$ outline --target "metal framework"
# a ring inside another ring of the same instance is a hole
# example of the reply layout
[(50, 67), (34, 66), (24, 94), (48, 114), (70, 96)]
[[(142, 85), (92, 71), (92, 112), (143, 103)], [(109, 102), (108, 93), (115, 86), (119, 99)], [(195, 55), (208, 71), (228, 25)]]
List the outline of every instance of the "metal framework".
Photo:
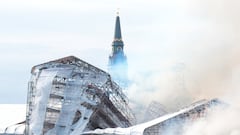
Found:
[(39, 134), (53, 135), (52, 134), (62, 135), (80, 133), (84, 131), (91, 130), (98, 128), (117, 127), (129, 127), (135, 123), (135, 118), (128, 105), (128, 100), (118, 85), (112, 81), (109, 74), (73, 56), (69, 56), (58, 60), (52, 61), (39, 65), (33, 67), (31, 72), (32, 76), (29, 82), (29, 86), (27, 102), (26, 129), (26, 134), (32, 135)]
[[(192, 104), (191, 105), (181, 109), (189, 108), (193, 108), (188, 111), (180, 114), (176, 116), (166, 120), (162, 122), (147, 128), (144, 130), (143, 135), (156, 135), (173, 134), (177, 134), (181, 135), (185, 124), (193, 122), (200, 118), (206, 117), (207, 113), (208, 115), (209, 110), (211, 110), (218, 105), (223, 105), (223, 103), (217, 99), (212, 99), (214, 100), (201, 100)], [(172, 133), (167, 133), (170, 131)]]

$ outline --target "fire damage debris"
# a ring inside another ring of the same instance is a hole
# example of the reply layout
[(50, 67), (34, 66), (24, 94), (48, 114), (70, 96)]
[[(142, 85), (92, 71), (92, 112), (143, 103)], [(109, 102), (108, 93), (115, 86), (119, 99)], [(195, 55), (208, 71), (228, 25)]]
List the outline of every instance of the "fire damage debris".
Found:
[(26, 134), (32, 134), (36, 135), (43, 134), (50, 135), (55, 134), (60, 135), (75, 134), (98, 128), (117, 127), (128, 127), (135, 124), (135, 118), (128, 105), (128, 100), (118, 85), (112, 81), (109, 74), (77, 58), (73, 56), (68, 57), (35, 66), (32, 69), (32, 76), (29, 85), (27, 108), (26, 130)]
[(216, 107), (226, 107), (226, 104), (217, 99), (212, 99), (214, 100), (202, 100), (192, 104), (191, 105), (181, 109), (178, 111), (171, 113), (169, 113), (165, 115), (145, 123), (140, 124), (126, 128), (113, 128), (101, 129), (97, 129), (93, 131), (84, 132), (82, 135), (107, 135), (105, 134), (114, 135), (182, 135), (185, 124), (188, 124), (197, 120), (201, 118), (206, 117), (209, 111), (214, 109)]
[(168, 113), (166, 110), (166, 109), (163, 105), (156, 101), (152, 101), (148, 106), (144, 115), (144, 119), (143, 122), (146, 122), (160, 117)]
[(117, 84), (113, 81), (108, 73), (73, 56), (67, 57), (41, 64), (33, 67), (31, 73), (32, 75), (29, 84), (27, 103), (27, 108), (26, 121), (17, 124), (6, 128), (4, 135), (11, 135), (16, 134), (23, 135), (76, 135), (83, 134), (87, 135), (98, 134), (129, 135), (165, 135), (170, 127), (175, 130), (169, 130), (174, 134), (181, 134), (184, 124), (206, 116), (209, 110), (214, 109), (214, 107), (223, 103), (217, 99), (200, 101), (172, 113), (167, 113), (162, 105), (156, 102), (152, 102), (147, 111), (149, 114), (148, 122), (136, 125), (136, 119), (128, 104), (128, 99)]

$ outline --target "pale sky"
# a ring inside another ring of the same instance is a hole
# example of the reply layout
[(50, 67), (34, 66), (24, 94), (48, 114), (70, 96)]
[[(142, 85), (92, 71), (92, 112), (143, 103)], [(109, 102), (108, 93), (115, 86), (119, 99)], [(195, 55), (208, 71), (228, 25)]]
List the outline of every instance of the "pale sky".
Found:
[[(239, 4), (237, 1), (215, 0), (132, 0), (66, 0), (43, 0), (39, 1), (27, 0), (0, 0), (0, 59), (1, 63), (0, 72), (0, 103), (26, 103), (27, 85), (30, 75), (30, 71), (32, 66), (63, 57), (73, 55), (105, 70), (107, 69), (108, 57), (111, 51), (111, 45), (113, 37), (116, 12), (119, 7), (120, 11), (120, 17), (122, 30), (123, 40), (125, 44), (125, 52), (128, 58), (129, 67), (130, 72), (137, 70), (141, 72), (159, 70), (163, 72), (168, 69), (177, 62), (192, 62), (210, 52), (218, 49), (222, 50), (231, 51), (236, 47), (235, 39), (239, 37), (238, 28), (239, 21), (235, 19), (237, 15), (234, 5)], [(228, 6), (229, 3), (234, 6)], [(224, 11), (230, 11), (229, 14)]]

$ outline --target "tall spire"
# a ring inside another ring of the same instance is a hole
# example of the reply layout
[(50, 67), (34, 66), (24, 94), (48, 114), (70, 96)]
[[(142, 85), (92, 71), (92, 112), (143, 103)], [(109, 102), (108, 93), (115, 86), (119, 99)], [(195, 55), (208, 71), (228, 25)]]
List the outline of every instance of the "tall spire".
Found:
[(116, 22), (115, 25), (115, 29), (114, 40), (121, 40), (122, 39), (121, 30), (120, 21), (119, 12), (117, 12)]
[(116, 20), (115, 25), (114, 39), (112, 43), (112, 52), (110, 56), (109, 57), (109, 71), (113, 78), (116, 82), (124, 87), (127, 86), (127, 59), (124, 53), (124, 44), (122, 40), (121, 30), (120, 21), (119, 13), (117, 12)]

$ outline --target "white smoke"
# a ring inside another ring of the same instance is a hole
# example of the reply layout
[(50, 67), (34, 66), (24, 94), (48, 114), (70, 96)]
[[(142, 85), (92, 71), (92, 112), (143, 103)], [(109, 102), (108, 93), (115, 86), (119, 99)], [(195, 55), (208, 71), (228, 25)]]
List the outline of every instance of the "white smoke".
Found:
[(240, 113), (240, 110), (236, 108), (232, 108), (232, 107), (225, 110), (221, 109), (213, 110), (208, 116), (208, 117), (201, 119), (195, 122), (194, 124), (190, 125), (187, 126), (184, 135), (240, 135), (240, 121), (237, 120), (238, 117)]
[[(206, 119), (197, 122), (187, 129), (186, 135), (239, 135), (240, 124), (238, 119), (240, 104), (240, 90), (240, 60), (240, 21), (238, 13), (240, 13), (240, 1), (234, 0), (182, 0), (183, 6), (181, 9), (183, 16), (193, 17), (191, 19), (170, 24), (167, 28), (173, 36), (168, 38), (174, 41), (165, 43), (176, 49), (175, 54), (170, 61), (172, 62), (166, 62), (170, 59), (159, 59), (159, 53), (154, 53), (150, 54), (146, 53), (141, 61), (143, 66), (132, 67), (132, 70), (142, 71), (133, 73), (130, 76), (132, 83), (128, 91), (128, 96), (134, 102), (146, 106), (153, 100), (158, 101), (167, 107), (170, 111), (178, 109), (183, 106), (188, 105), (195, 101), (202, 99), (207, 99), (218, 98), (224, 101), (230, 105), (231, 109), (213, 112)], [(174, 67), (178, 67), (179, 63), (184, 65), (184, 68), (172, 68)], [(182, 28), (172, 31), (172, 28)], [(195, 22), (199, 24), (189, 23), (189, 21)], [(159, 51), (155, 47), (153, 52)], [(142, 58), (131, 60), (136, 61)], [(167, 63), (169, 65), (167, 66), (163, 64)], [(184, 29), (184, 33), (180, 31)], [(165, 69), (161, 68), (163, 65)], [(142, 70), (136, 70), (140, 68)]]

